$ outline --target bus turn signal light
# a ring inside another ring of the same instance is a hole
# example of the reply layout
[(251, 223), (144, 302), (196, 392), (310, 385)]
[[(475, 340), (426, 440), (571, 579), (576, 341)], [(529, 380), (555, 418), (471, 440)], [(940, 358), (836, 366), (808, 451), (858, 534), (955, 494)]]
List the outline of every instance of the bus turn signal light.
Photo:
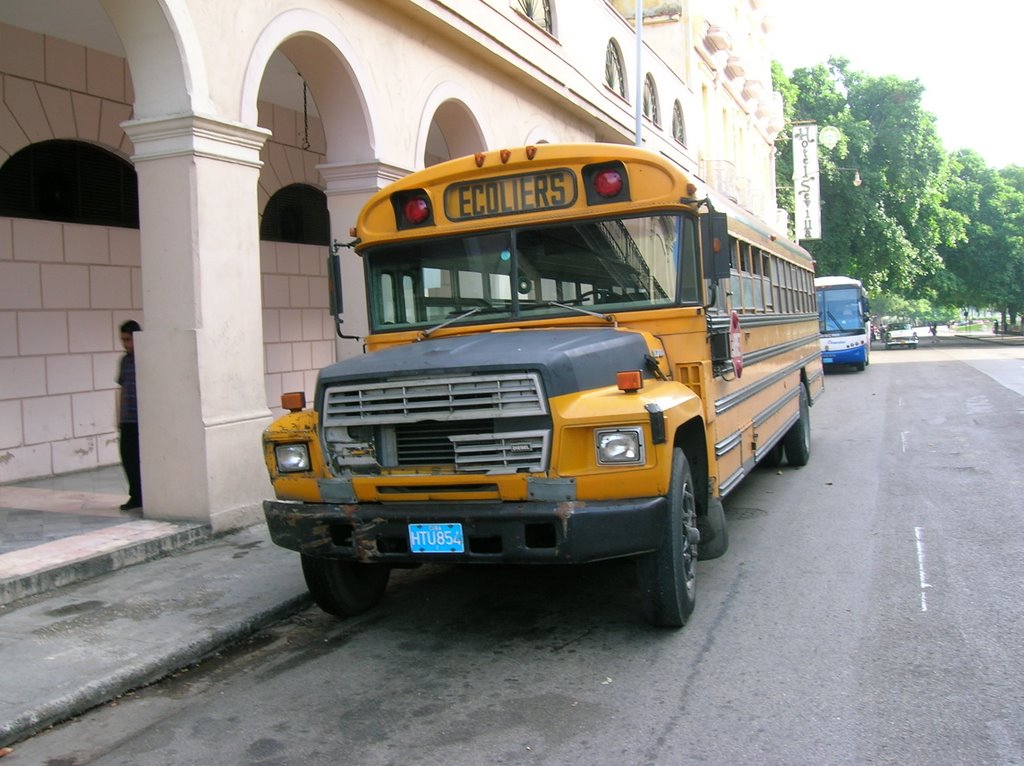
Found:
[(624, 392), (629, 393), (634, 393), (643, 388), (642, 370), (630, 370), (628, 371), (620, 371), (616, 373), (616, 379), (618, 388)]
[(289, 392), (281, 394), (281, 408), (293, 413), (302, 411), (306, 407), (305, 393), (301, 391), (297, 392)]

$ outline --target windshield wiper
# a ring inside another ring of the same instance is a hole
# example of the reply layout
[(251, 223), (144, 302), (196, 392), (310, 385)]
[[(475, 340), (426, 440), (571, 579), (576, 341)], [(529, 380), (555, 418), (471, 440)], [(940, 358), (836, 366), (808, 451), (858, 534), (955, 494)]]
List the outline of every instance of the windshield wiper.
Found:
[(554, 301), (547, 301), (535, 304), (530, 308), (540, 308), (553, 306), (572, 311), (585, 315), (602, 319), (609, 323), (614, 324), (616, 321), (614, 316), (610, 314), (606, 314), (588, 310), (581, 307)]
[[(450, 325), (480, 313), (500, 313), (508, 311), (508, 307), (486, 306), (477, 306), (466, 311), (452, 316), (439, 324), (422, 331), (418, 340), (423, 340), (438, 331)], [(612, 315), (588, 310), (580, 307), (553, 301), (547, 301), (533, 304), (528, 308), (540, 308), (554, 306), (584, 315), (601, 319), (611, 324), (616, 324), (616, 318)]]
[(478, 313), (501, 313), (507, 310), (505, 307), (492, 306), (489, 305), (485, 306), (477, 306), (466, 311), (454, 315), (437, 325), (429, 328), (422, 331), (418, 339), (419, 340), (425, 339), (437, 331), (449, 325), (472, 316)]
[(849, 332), (852, 328), (847, 328), (844, 324), (837, 319), (831, 311), (827, 310), (826, 312), (829, 319), (831, 319), (837, 331), (845, 332)]

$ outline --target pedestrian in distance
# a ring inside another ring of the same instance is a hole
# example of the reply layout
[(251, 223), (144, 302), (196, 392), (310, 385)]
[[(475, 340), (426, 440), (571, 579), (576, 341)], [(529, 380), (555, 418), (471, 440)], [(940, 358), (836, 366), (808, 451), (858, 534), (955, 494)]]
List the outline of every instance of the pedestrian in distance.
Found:
[(139, 441), (138, 412), (133, 334), (141, 330), (139, 323), (133, 320), (127, 320), (120, 327), (120, 339), (126, 353), (120, 361), (117, 382), (120, 387), (117, 397), (120, 457), (129, 487), (128, 501), (121, 505), (120, 509), (124, 511), (136, 510), (142, 507), (141, 467)]
[(932, 337), (932, 341), (933, 345), (937, 344), (937, 324), (933, 322), (930, 325), (930, 332)]

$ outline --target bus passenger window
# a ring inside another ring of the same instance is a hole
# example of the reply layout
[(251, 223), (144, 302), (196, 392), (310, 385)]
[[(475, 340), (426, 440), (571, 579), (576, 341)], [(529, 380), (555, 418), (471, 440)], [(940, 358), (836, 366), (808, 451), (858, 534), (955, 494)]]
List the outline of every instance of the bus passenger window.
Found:
[(486, 297), (484, 293), (483, 282), (483, 276), (480, 272), (461, 271), (458, 273), (459, 283), (459, 297), (465, 299), (471, 299), (484, 300)]
[(434, 322), (443, 321), (452, 307), (450, 299), (453, 295), (451, 279), (448, 271), (427, 267), (422, 270), (423, 299), (422, 304), (426, 320)]
[(394, 279), (392, 274), (382, 274), (380, 282), (380, 313), (382, 322), (386, 324), (394, 324), (396, 320), (396, 307), (397, 303), (394, 286)]
[(489, 274), (490, 292), (492, 301), (511, 301), (511, 288), (509, 275), (505, 274)]
[(421, 320), (416, 311), (416, 295), (413, 277), (409, 275), (403, 275), (401, 281), (402, 293), (399, 305), (399, 316), (395, 321), (408, 322), (415, 322)]
[(544, 301), (558, 301), (557, 287), (557, 283), (554, 279), (548, 278), (544, 278), (540, 279), (541, 291), (540, 299)]
[(764, 288), (764, 281), (762, 275), (762, 253), (760, 249), (756, 248), (751, 248), (752, 268), (752, 284), (754, 303), (754, 307), (758, 312), (763, 312), (765, 307)]

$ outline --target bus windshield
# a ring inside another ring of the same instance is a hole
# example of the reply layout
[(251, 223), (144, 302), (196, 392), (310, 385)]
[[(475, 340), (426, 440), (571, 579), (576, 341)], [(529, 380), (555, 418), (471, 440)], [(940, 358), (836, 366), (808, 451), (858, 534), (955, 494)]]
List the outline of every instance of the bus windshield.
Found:
[(823, 334), (863, 333), (865, 322), (860, 297), (860, 289), (853, 287), (818, 289), (818, 307), (820, 331)]
[(574, 313), (573, 307), (590, 307), (599, 312), (633, 310), (699, 302), (696, 225), (690, 215), (664, 214), (639, 217), (581, 221), (566, 224), (501, 230), (470, 235), (433, 238), (367, 248), (363, 253), (367, 265), (371, 328), (375, 332), (426, 328), (449, 322), (453, 324), (563, 316)]

